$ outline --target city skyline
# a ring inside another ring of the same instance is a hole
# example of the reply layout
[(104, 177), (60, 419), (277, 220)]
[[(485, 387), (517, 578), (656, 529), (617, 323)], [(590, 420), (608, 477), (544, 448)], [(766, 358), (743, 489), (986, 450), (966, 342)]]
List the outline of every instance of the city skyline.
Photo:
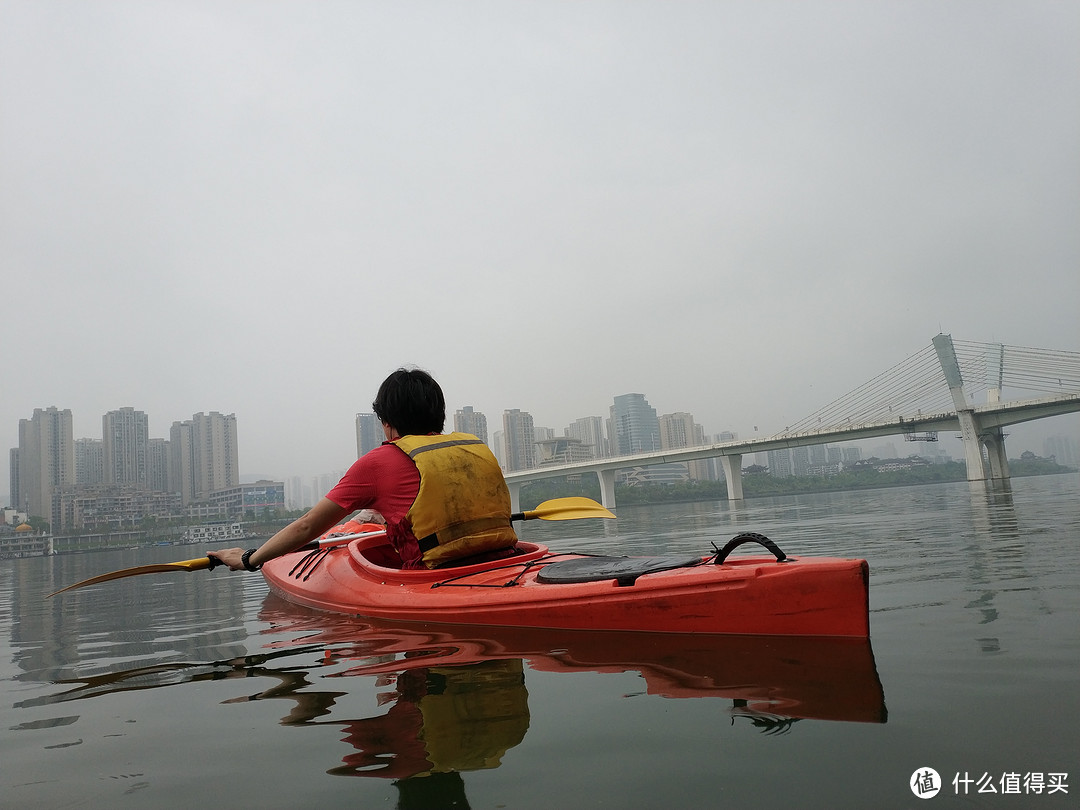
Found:
[[(238, 482), (251, 482), (268, 479), (286, 483), (287, 495), (292, 496), (291, 490), (296, 484), (290, 482), (308, 482), (299, 484), (302, 490), (312, 491), (325, 486), (324, 495), (344, 471), (360, 454), (361, 446), (359, 432), (362, 417), (368, 417), (371, 424), (364, 428), (376, 442), (375, 446), (382, 441), (381, 427), (376, 428), (377, 422), (373, 414), (355, 413), (353, 420), (353, 440), (356, 446), (356, 457), (348, 457), (348, 451), (343, 452), (341, 462), (323, 469), (300, 472), (288, 470), (265, 470), (247, 469), (242, 454), (236, 456), (237, 473), (234, 480)], [(1053, 426), (1059, 426), (1070, 421), (1079, 421), (1070, 416), (1039, 421), (1053, 423), (1050, 430), (1037, 431), (1028, 438), (1024, 438), (1023, 429), (1029, 425), (1015, 425), (1006, 442), (1010, 457), (1018, 457), (1024, 451), (1033, 452), (1039, 455), (1049, 454), (1055, 446), (1060, 447), (1075, 435), (1067, 430), (1054, 430)], [(565, 426), (553, 428), (543, 425), (536, 425), (533, 417), (534, 428), (552, 431), (556, 438), (568, 436), (580, 439), (585, 444), (597, 444), (597, 436), (602, 436), (601, 442), (610, 442), (605, 418), (596, 415), (578, 417)], [(711, 430), (696, 422), (693, 415), (685, 411), (674, 410), (670, 413), (661, 414), (657, 417), (658, 425), (663, 417), (685, 416), (695, 423), (706, 444), (711, 443), (709, 436), (719, 441), (727, 441), (738, 437), (737, 432), (724, 430)], [(85, 436), (74, 438), (73, 445), (77, 451), (81, 442), (104, 442), (105, 424), (110, 414), (129, 413), (130, 418), (139, 418), (134, 415), (142, 413), (131, 406), (123, 406), (111, 410), (102, 415), (102, 439)], [(859, 440), (845, 443), (839, 446), (855, 446), (868, 455), (872, 450), (891, 447), (898, 457), (904, 457), (904, 453), (891, 443), (878, 440)], [(482, 418), (486, 425), (486, 413), (472, 406), (463, 405), (450, 416), (446, 429), (451, 430), (459, 417), (467, 413), (469, 419), (478, 420)], [(938, 447), (951, 457), (963, 457), (959, 440), (944, 434)], [(487, 438), (487, 442), (500, 458), (500, 462), (509, 468), (502, 456), (502, 447), (497, 447), (495, 442), (501, 440), (503, 430)], [(643, 394), (613, 395), (609, 411), (613, 410), (617, 400), (629, 397), (647, 399)], [(151, 431), (147, 430), (148, 451), (151, 444), (169, 440), (149, 435)], [(518, 408), (504, 410), (532, 416), (529, 411)], [(1, 492), (5, 500), (9, 500), (10, 482)], [(744, 462), (744, 466), (759, 462), (749, 456)], [(173, 476), (180, 474), (193, 475), (189, 470), (183, 473), (172, 471)], [(171, 433), (180, 422), (174, 421), (170, 426)], [(73, 466), (78, 467), (79, 461), (77, 452)], [(143, 414), (148, 425), (151, 414)], [(313, 503), (310, 493), (304, 500)], [(49, 411), (54, 406), (35, 410)], [(189, 498), (194, 496), (194, 482)], [(56, 409), (62, 411), (72, 409)]]
[[(8, 451), (9, 490), (4, 494), (5, 505), (48, 520), (54, 527), (80, 526), (86, 517), (107, 508), (113, 515), (138, 513), (164, 515), (197, 503), (205, 504), (240, 485), (236, 414), (197, 413), (187, 420), (172, 422), (169, 439), (148, 436), (148, 414), (128, 406), (106, 412), (101, 419), (101, 439), (74, 436), (72, 410), (52, 407), (38, 409), (19, 422), (19, 443)], [(151, 492), (171, 497), (154, 499)], [(128, 502), (119, 505), (118, 497)]]

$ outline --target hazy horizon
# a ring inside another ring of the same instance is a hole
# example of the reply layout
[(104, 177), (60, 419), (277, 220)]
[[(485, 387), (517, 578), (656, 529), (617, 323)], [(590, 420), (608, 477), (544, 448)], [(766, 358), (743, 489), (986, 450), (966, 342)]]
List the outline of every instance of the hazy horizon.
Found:
[[(1012, 425), (1006, 428), (1006, 448), (1010, 458), (1018, 458), (1026, 449), (1042, 456), (1042, 442), (1048, 438), (1059, 436), (1077, 437), (1080, 424), (1080, 413)], [(352, 445), (344, 449), (341, 465), (317, 470), (313, 469), (300, 471), (280, 470), (258, 470), (245, 463), (243, 422), (238, 417), (237, 426), (241, 483), (267, 478), (278, 481), (299, 477), (307, 481), (329, 475), (340, 475), (355, 459), (355, 429), (352, 434)], [(906, 442), (902, 434), (898, 433), (892, 436), (824, 442), (832, 446), (859, 446), (866, 457), (872, 449), (892, 446), (897, 458), (920, 452), (920, 443)], [(958, 431), (940, 431), (938, 444), (951, 458), (963, 460), (963, 452)], [(484, 413), (488, 420), (489, 443), (494, 441), (496, 432), (501, 430), (501, 412), (495, 415)], [(150, 438), (168, 438), (168, 428), (162, 433), (155, 432), (153, 414), (147, 413)], [(100, 416), (97, 421), (99, 428), (96, 435), (80, 435), (78, 430), (73, 430), (73, 439), (89, 438), (101, 441)], [(465, 405), (452, 407), (447, 405), (447, 430), (453, 429), (453, 413)], [(765, 433), (759, 430), (747, 435), (737, 434), (738, 439), (765, 438), (775, 432)], [(537, 422), (536, 427), (552, 428), (560, 437), (566, 425), (542, 425)], [(744, 467), (755, 463), (755, 453), (744, 456)], [(711, 436), (723, 432), (704, 426), (708, 443)], [(73, 427), (80, 424), (79, 415), (72, 411)], [(582, 416), (600, 416), (606, 420), (607, 413), (582, 414)], [(176, 420), (168, 420), (168, 426), (174, 421), (184, 421), (191, 418), (190, 414)], [(0, 493), (5, 501), (9, 493), (5, 487)], [(662, 412), (657, 409), (658, 416), (680, 410)], [(226, 414), (230, 412), (212, 408)]]

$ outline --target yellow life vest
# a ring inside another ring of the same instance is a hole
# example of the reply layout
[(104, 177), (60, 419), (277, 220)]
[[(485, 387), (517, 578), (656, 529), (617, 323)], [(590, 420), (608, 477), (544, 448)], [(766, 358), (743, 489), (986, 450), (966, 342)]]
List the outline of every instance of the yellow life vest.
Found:
[(509, 492), (497, 461), (488, 447), (476, 436), (464, 432), (430, 436), (409, 435), (393, 441), (416, 465), (420, 474), (419, 492), (407, 515), (414, 534), (418, 541), (425, 567), (433, 568), (452, 560), (512, 547), (518, 541), (510, 522), (511, 508)]

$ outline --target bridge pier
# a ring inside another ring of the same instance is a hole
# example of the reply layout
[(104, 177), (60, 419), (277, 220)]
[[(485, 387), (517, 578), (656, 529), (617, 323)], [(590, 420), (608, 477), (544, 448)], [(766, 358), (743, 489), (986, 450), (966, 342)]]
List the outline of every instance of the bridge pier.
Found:
[(986, 473), (977, 423), (971, 409), (957, 410), (961, 431), (961, 439), (964, 452), (967, 475), (967, 480), (972, 481), (986, 480)]
[(521, 483), (507, 481), (507, 484), (510, 495), (512, 513), (517, 513), (521, 511), (520, 502)]
[(989, 463), (991, 480), (1004, 480), (1010, 477), (1003, 432), (1000, 427), (982, 433), (979, 438), (982, 444), (986, 449)]
[(742, 467), (742, 454), (720, 455), (720, 459), (724, 472), (727, 485), (728, 501), (743, 500), (743, 492), (741, 471)]
[(599, 480), (601, 492), (601, 504), (606, 508), (610, 510), (614, 509), (616, 505), (615, 496), (615, 469), (597, 469), (596, 473)]

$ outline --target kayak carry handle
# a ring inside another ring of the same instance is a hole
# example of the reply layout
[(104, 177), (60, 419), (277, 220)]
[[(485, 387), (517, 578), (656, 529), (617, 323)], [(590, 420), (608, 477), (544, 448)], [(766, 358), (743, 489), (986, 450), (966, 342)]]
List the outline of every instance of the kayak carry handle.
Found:
[(747, 532), (738, 535), (731, 540), (716, 554), (715, 565), (721, 565), (733, 550), (746, 543), (754, 542), (759, 544), (776, 556), (778, 562), (788, 562), (792, 560), (773, 542), (763, 534)]

